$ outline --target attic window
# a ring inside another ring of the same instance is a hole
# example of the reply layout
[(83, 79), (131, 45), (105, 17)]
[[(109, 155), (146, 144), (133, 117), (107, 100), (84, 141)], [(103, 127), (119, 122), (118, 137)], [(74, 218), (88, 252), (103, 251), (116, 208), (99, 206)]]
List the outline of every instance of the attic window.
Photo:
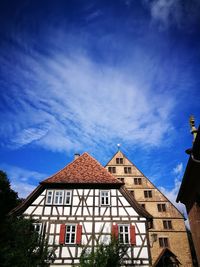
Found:
[(52, 190), (48, 190), (47, 193), (46, 200), (46, 204), (52, 204), (53, 200), (53, 191)]
[(166, 212), (166, 204), (157, 204), (158, 212)]
[(150, 190), (144, 190), (144, 197), (147, 198), (152, 198), (152, 191)]
[(59, 204), (62, 205), (63, 204), (64, 196), (64, 190), (56, 190), (54, 196), (54, 204), (59, 205)]
[(100, 193), (100, 205), (102, 206), (106, 206), (110, 205), (110, 191), (106, 190), (101, 190)]
[(108, 171), (111, 173), (116, 173), (116, 167), (108, 167)]
[(137, 185), (141, 185), (142, 183), (142, 179), (140, 178), (134, 178), (134, 184)]
[(116, 158), (116, 164), (123, 164), (123, 158)]
[(131, 167), (124, 167), (124, 173), (129, 174), (133, 173), (132, 172)]
[(120, 181), (124, 183), (125, 181), (125, 179), (123, 178), (118, 178)]

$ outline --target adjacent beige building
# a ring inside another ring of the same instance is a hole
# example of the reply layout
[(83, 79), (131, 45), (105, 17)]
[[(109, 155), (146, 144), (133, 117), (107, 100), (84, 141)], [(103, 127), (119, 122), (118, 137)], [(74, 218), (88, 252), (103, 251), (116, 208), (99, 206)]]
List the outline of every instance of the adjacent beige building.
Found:
[[(120, 180), (125, 183), (126, 188), (131, 191), (136, 200), (153, 216), (153, 228), (149, 230), (149, 238), (152, 261), (152, 266), (177, 266), (188, 267), (193, 266), (192, 263), (190, 250), (183, 216), (177, 208), (170, 202), (142, 172), (119, 150), (108, 163), (105, 168)], [(167, 259), (168, 263), (164, 263)]]

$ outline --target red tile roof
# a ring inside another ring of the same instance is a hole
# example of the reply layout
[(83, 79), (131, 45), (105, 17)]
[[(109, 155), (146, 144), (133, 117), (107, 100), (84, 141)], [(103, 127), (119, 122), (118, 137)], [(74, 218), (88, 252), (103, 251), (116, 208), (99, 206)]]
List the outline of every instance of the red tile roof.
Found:
[(63, 183), (72, 184), (76, 183), (81, 184), (117, 184), (122, 185), (123, 183), (121, 182), (111, 174), (96, 160), (87, 153), (84, 153), (60, 171), (52, 176), (41, 182), (42, 184), (59, 183)]

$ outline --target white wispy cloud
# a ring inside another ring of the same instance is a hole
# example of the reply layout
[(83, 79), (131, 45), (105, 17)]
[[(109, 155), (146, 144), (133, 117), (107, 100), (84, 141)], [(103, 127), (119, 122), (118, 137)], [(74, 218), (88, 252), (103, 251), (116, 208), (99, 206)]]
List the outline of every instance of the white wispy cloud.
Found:
[(34, 171), (21, 168), (16, 166), (5, 164), (1, 164), (0, 167), (0, 169), (6, 172), (11, 183), (11, 188), (17, 192), (20, 198), (25, 198), (35, 189), (39, 182), (45, 179), (48, 175), (43, 173), (41, 173)]
[(200, 16), (200, 1), (198, 0), (187, 0), (183, 1), (179, 0), (144, 0), (144, 2), (149, 9), (151, 14), (152, 20), (154, 22), (158, 24), (160, 28), (160, 29), (164, 29), (168, 28), (173, 25), (180, 29), (180, 28), (184, 28), (190, 30), (188, 31), (193, 31), (192, 26), (193, 26), (197, 23), (198, 23)]
[(179, 163), (178, 163), (176, 167), (173, 169), (173, 173), (177, 175), (182, 175), (183, 171), (183, 163), (181, 162)]

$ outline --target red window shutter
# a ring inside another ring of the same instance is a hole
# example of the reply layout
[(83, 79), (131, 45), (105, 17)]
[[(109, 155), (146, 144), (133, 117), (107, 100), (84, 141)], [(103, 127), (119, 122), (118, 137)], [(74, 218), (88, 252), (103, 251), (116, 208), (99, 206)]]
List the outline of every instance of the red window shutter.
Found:
[(65, 239), (66, 225), (65, 224), (61, 224), (60, 227), (60, 231), (59, 244), (64, 244), (65, 243)]
[(81, 244), (82, 230), (82, 225), (78, 224), (77, 226), (76, 233), (76, 244), (80, 245)]
[(112, 225), (112, 236), (116, 238), (117, 240), (118, 238), (118, 225), (116, 224), (114, 225)]
[(130, 241), (131, 245), (136, 245), (136, 239), (135, 230), (135, 226), (134, 225), (130, 225)]

